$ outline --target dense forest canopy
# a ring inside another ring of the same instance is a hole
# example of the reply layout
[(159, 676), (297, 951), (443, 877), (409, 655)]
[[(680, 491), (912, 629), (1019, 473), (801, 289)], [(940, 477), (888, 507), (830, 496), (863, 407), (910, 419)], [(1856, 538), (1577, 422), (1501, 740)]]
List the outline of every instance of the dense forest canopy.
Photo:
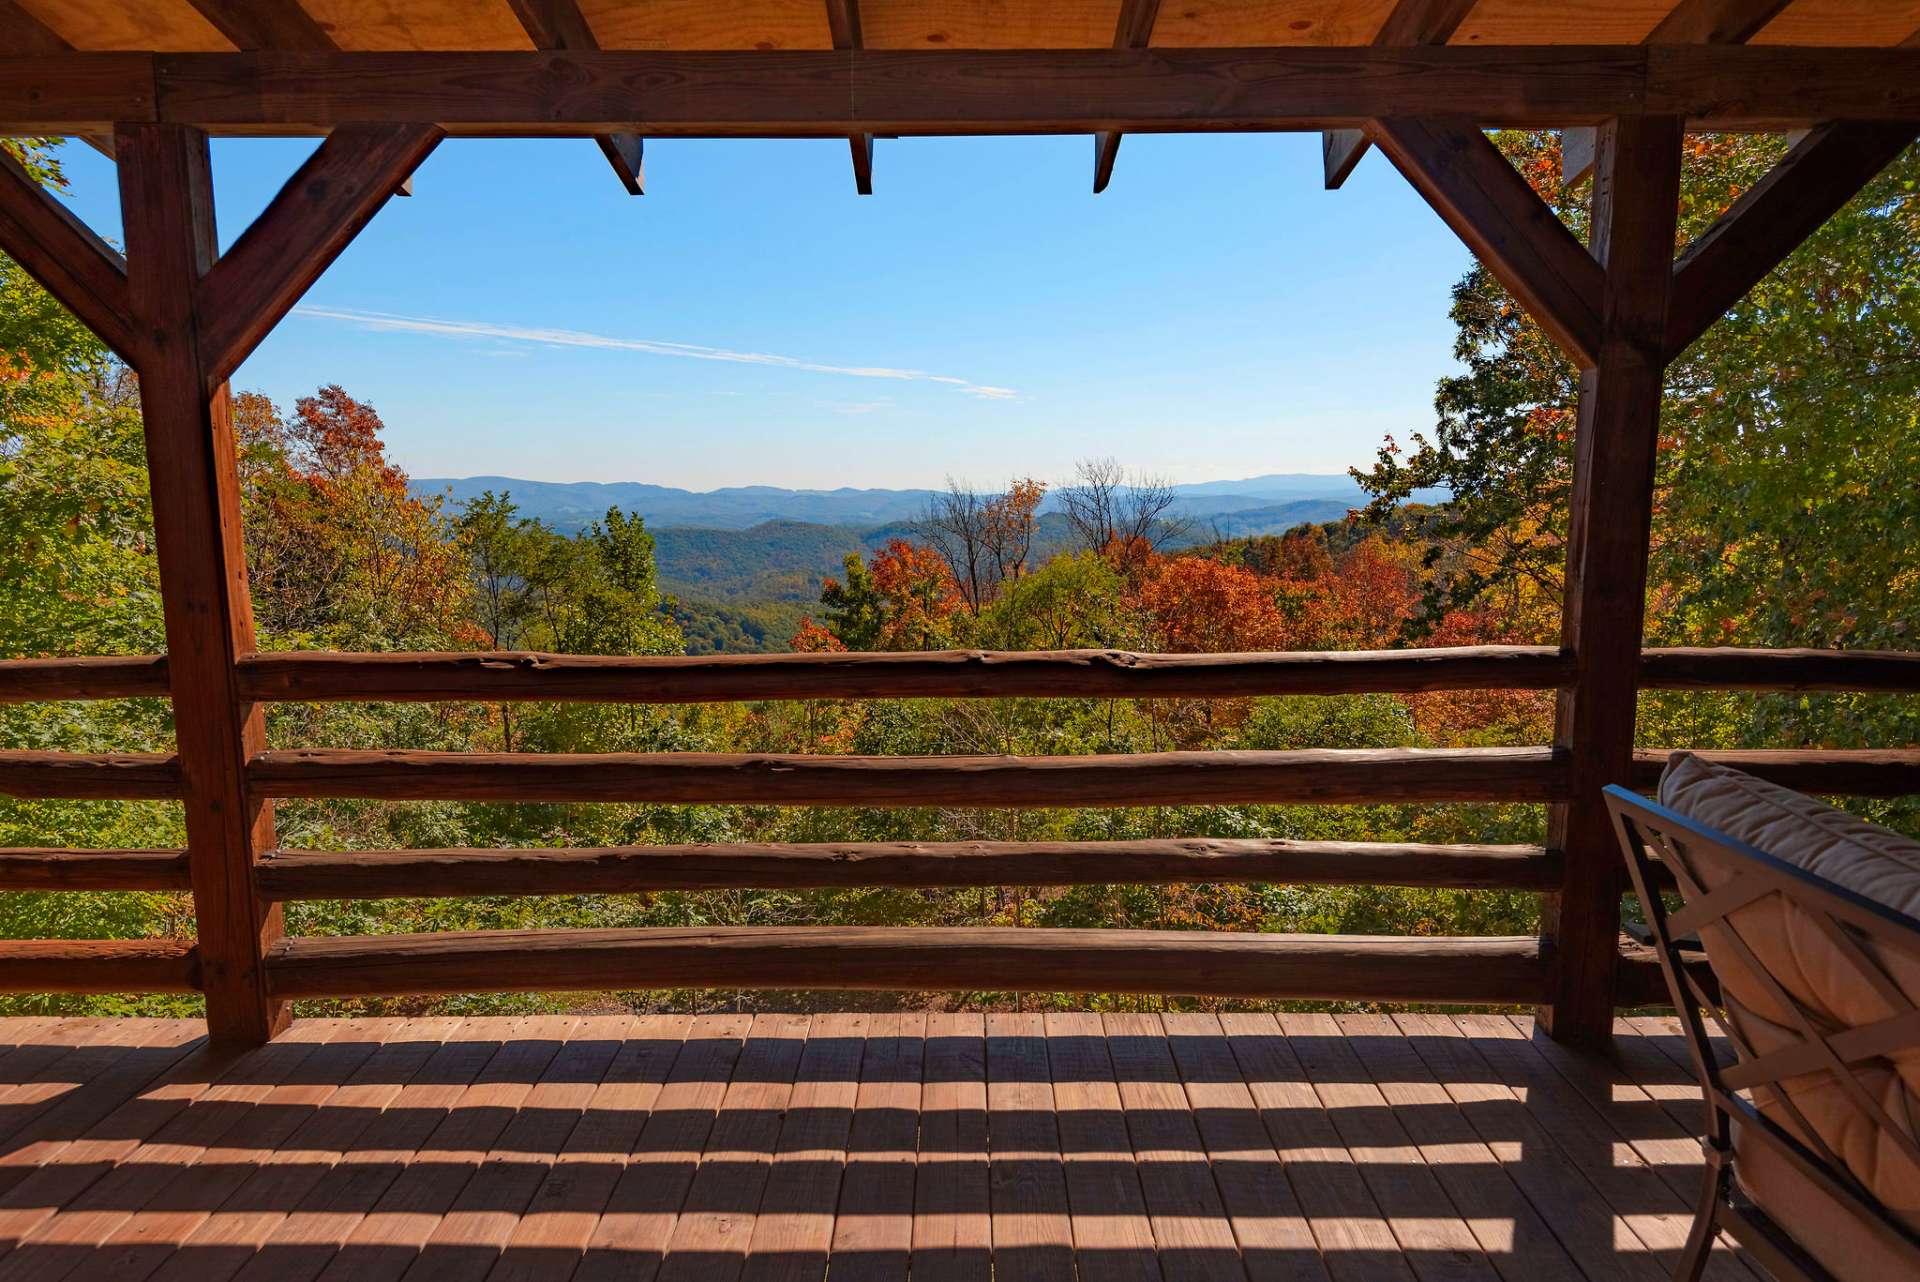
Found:
[[(571, 533), (521, 513), (509, 492), (486, 491), (454, 503), (415, 492), (389, 455), (376, 408), (334, 383), (283, 406), (253, 391), (236, 394), (247, 558), (262, 646), (277, 649), (528, 649), (619, 655), (776, 646), (805, 650), (1116, 647), (1181, 652), (1557, 641), (1575, 389), (1573, 368), (1482, 269), (1458, 284), (1451, 303), (1461, 372), (1440, 382), (1433, 425), (1412, 425), (1355, 475), (1373, 501), (1348, 519), (1247, 539), (1184, 531), (1165, 484), (1100, 458), (1053, 482), (1019, 476), (990, 493), (953, 485), (884, 541), (847, 549), (842, 570), (824, 583), (726, 602), (677, 599), (659, 581), (657, 531), (617, 505)], [(1914, 648), (1920, 598), (1920, 157), (1910, 151), (1674, 365), (1665, 402), (1648, 632), (1655, 643)], [(725, 706), (281, 704), (268, 715), (274, 745), (537, 751), (771, 751), (827, 753), (1086, 753), (1171, 749), (1537, 744), (1551, 734), (1551, 697), (1533, 691), (1232, 700), (1048, 700), (773, 703)], [(0, 657), (160, 652), (164, 647), (135, 379), (10, 261), (0, 257)], [(1119, 926), (1460, 934), (1532, 931), (1538, 899), (1521, 893), (1234, 885), (702, 893), (292, 904), (292, 931), (346, 933), (536, 925), (758, 924), (820, 922)], [(1094, 811), (896, 810), (301, 801), (277, 807), (284, 847), (525, 846), (707, 841), (1176, 836), (1539, 841), (1543, 813), (1520, 805), (1227, 806)], [(1911, 698), (1689, 694), (1643, 696), (1641, 742), (1706, 746), (1887, 745), (1920, 740), (1920, 709)], [(65, 893), (0, 895), (0, 937), (191, 934), (188, 895)], [(0, 801), (0, 845), (167, 847), (183, 840), (173, 804)], [(172, 736), (162, 701), (0, 707), (0, 748), (164, 749)], [(1681, 238), (1697, 233), (1781, 152), (1778, 138), (1689, 137)], [(1501, 145), (1577, 230), (1586, 193), (1559, 189), (1554, 135), (1508, 134)], [(10, 999), (4, 1009), (183, 1010), (189, 999)], [(16, 150), (44, 183), (62, 182), (54, 149), (29, 143)], [(443, 1002), (474, 1010), (573, 1000), (533, 996)], [(1913, 831), (1920, 815), (1909, 801), (1864, 808)], [(640, 1006), (698, 996), (627, 993), (612, 999)]]

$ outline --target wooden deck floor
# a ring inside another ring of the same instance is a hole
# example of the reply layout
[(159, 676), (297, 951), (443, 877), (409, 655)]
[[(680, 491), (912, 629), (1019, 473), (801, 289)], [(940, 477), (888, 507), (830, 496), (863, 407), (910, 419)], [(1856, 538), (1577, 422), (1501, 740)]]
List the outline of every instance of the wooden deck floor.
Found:
[[(1663, 1279), (1684, 1237), (1699, 1174), (1695, 1103), (1671, 1020), (1624, 1021), (1612, 1060), (1577, 1057), (1504, 1016), (724, 1015), (306, 1021), (269, 1048), (217, 1062), (191, 1022), (0, 1020), (0, 1282), (316, 1282), (552, 1282), (650, 1279), (1306, 1279)], [(1758, 1275), (1725, 1250), (1708, 1274), (1726, 1282)]]

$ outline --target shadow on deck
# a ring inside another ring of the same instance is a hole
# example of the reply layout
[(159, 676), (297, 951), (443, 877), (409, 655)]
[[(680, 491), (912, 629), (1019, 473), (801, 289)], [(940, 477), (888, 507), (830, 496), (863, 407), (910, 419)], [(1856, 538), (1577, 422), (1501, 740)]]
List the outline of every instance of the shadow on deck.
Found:
[[(1685, 1237), (1699, 1178), (1698, 1105), (1673, 1020), (1623, 1020), (1611, 1059), (1579, 1056), (1502, 1016), (926, 1015), (914, 1013), (302, 1021), (274, 1045), (234, 1058), (207, 1051), (198, 1021), (0, 1020), (0, 1281), (383, 1282), (403, 1278), (545, 1282), (661, 1278), (1414, 1279), (1664, 1279)], [(1755, 1279), (1734, 1250), (1720, 1251), (1708, 1277)]]

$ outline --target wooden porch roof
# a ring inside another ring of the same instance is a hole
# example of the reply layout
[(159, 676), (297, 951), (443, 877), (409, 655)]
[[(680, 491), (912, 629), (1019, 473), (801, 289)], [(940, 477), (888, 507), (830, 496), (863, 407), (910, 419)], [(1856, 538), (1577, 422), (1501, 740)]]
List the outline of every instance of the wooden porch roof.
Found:
[[(88, 51), (228, 52), (264, 48), (305, 49), (317, 30), (342, 51), (524, 51), (538, 47), (517, 12), (553, 13), (552, 0), (10, 0), (73, 49)], [(1696, 28), (1732, 10), (1757, 15), (1753, 44), (1822, 47), (1895, 47), (1920, 35), (1920, 0), (1794, 0), (1764, 4), (1655, 0), (1449, 0), (1426, 8), (1466, 10), (1445, 42), (1457, 45), (1637, 45), (1668, 24), (1665, 38), (1677, 44), (1701, 40)], [(1124, 9), (1140, 8), (1133, 0), (866, 0), (858, 6), (865, 48), (877, 50), (1104, 49), (1113, 47)], [(728, 51), (823, 50), (837, 48), (825, 0), (578, 0), (579, 14), (603, 50)], [(1383, 35), (1396, 0), (1176, 0), (1155, 6), (1147, 46), (1169, 48), (1366, 46)]]

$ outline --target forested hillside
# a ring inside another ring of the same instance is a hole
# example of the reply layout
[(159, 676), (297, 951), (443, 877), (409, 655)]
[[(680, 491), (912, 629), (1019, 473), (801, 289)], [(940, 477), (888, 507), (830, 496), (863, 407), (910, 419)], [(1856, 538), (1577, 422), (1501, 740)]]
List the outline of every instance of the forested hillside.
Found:
[[(1010, 457), (1005, 487), (935, 489), (885, 527), (794, 524), (732, 532), (665, 529), (615, 502), (564, 529), (485, 487), (456, 501), (422, 493), (392, 460), (377, 408), (338, 384), (289, 401), (237, 394), (247, 560), (262, 645), (270, 649), (526, 650), (655, 655), (788, 644), (803, 650), (1114, 647), (1180, 652), (1557, 642), (1575, 372), (1482, 270), (1473, 270), (1451, 299), (1461, 371), (1438, 386), (1435, 423), (1410, 424), (1355, 476), (1371, 503), (1353, 518), (1248, 537), (1193, 521), (1173, 486), (1096, 457), (1071, 477), (1033, 479)], [(1665, 408), (1648, 631), (1652, 643), (1920, 647), (1920, 158), (1911, 151), (1674, 365)], [(274, 704), (267, 720), (272, 745), (547, 751), (1068, 754), (1172, 749), (1542, 744), (1552, 732), (1551, 696), (1527, 691), (1221, 700), (1047, 700), (766, 703), (727, 706)], [(0, 656), (158, 653), (163, 647), (137, 389), (130, 374), (7, 259), (0, 264)], [(1437, 934), (1527, 933), (1537, 926), (1538, 896), (1520, 893), (1240, 884), (1214, 886), (751, 891), (289, 904), (288, 929), (314, 935), (499, 927), (817, 923), (1141, 926)], [(701, 805), (312, 802), (277, 805), (278, 842), (286, 848), (499, 847), (696, 842), (1230, 836), (1462, 842), (1542, 841), (1544, 812), (1529, 805), (1211, 806), (1085, 810), (825, 809)], [(1639, 737), (1647, 745), (1884, 747), (1920, 742), (1920, 701), (1896, 697), (1669, 693), (1642, 697)], [(0, 893), (0, 937), (188, 936), (193, 906), (185, 893)], [(184, 840), (175, 804), (0, 800), (0, 845), (161, 847)], [(0, 748), (151, 751), (171, 744), (168, 708), (157, 701), (0, 706)], [(1682, 236), (1695, 235), (1780, 153), (1777, 137), (1689, 137)], [(524, 1009), (588, 1000), (637, 1008), (737, 999), (735, 994), (630, 993), (355, 1004), (390, 1009)], [(1585, 196), (1560, 189), (1554, 135), (1501, 136), (1529, 179), (1578, 226)], [(5, 998), (0, 1010), (186, 1010), (188, 998)], [(1863, 812), (1920, 832), (1920, 809), (1912, 800), (1861, 805)], [(45, 182), (61, 181), (48, 149), (22, 152)], [(931, 1003), (998, 1000), (964, 992), (911, 997)]]

